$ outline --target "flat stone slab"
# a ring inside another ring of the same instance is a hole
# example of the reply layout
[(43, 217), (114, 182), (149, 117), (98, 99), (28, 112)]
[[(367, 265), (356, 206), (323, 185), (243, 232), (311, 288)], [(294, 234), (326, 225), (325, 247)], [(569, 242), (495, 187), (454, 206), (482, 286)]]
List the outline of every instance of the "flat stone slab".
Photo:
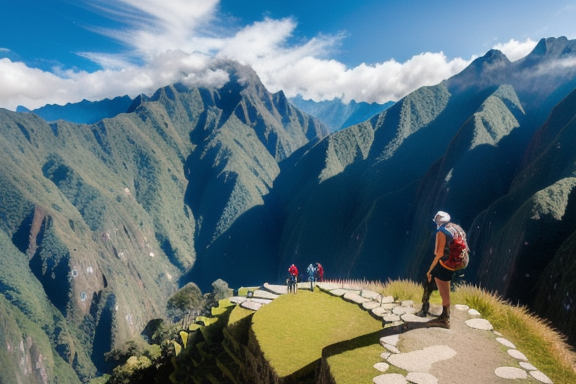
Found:
[(389, 344), (385, 343), (381, 343), (382, 346), (393, 354), (399, 354), (402, 352), (396, 348), (396, 346)]
[(529, 371), (530, 375), (540, 382), (547, 384), (553, 384), (553, 382), (543, 373), (539, 371)]
[(341, 288), (336, 288), (338, 289), (330, 290), (329, 293), (334, 296), (341, 297), (343, 296), (348, 292), (350, 291), (346, 290), (345, 290)]
[(368, 301), (364, 303), (362, 303), (362, 307), (366, 310), (371, 310), (380, 307), (380, 305), (378, 302), (372, 301)]
[(382, 362), (378, 363), (375, 363), (373, 367), (377, 370), (381, 372), (386, 372), (389, 368), (389, 364)]
[(513, 343), (506, 339), (502, 338), (498, 337), (500, 338), (496, 338), (496, 342), (497, 341), (501, 344), (507, 347), (512, 349), (516, 349), (516, 347)]
[(499, 368), (498, 368), (494, 371), (496, 375), (497, 376), (501, 378), (508, 379), (525, 379), (527, 378), (527, 374), (525, 370), (519, 368), (511, 367), (501, 367)]
[(531, 364), (527, 362), (519, 362), (519, 365), (523, 368), (529, 371), (535, 371), (538, 369), (535, 367)]
[(382, 296), (381, 303), (384, 304), (389, 304), (394, 303), (394, 299), (393, 296), (384, 296), (383, 298)]
[(402, 301), (401, 304), (402, 307), (410, 307), (414, 305), (414, 302), (411, 300), (404, 300), (406, 301)]
[(392, 322), (400, 321), (401, 320), (399, 316), (394, 314), (384, 314), (382, 317), (384, 321), (389, 323)]
[(240, 306), (243, 308), (250, 310), (256, 311), (260, 309), (262, 305), (262, 304), (257, 302), (251, 301), (245, 301), (240, 304)]
[(397, 315), (402, 315), (406, 313), (406, 309), (405, 307), (397, 306), (393, 308), (392, 313), (393, 313)]
[(405, 314), (412, 314), (417, 312), (417, 310), (413, 307), (403, 307), (405, 311)]
[(382, 296), (378, 293), (370, 290), (362, 290), (360, 295), (366, 298), (378, 301), (380, 301), (381, 297)]
[(428, 373), (414, 372), (410, 372), (406, 377), (406, 378), (410, 383), (419, 384), (438, 384), (438, 379), (434, 376)]
[(341, 285), (335, 283), (319, 282), (316, 284), (321, 290), (328, 291), (329, 291), (341, 288)]
[(400, 335), (399, 334), (397, 335), (393, 335), (387, 336), (380, 338), (380, 343), (383, 344), (389, 344), (395, 346), (398, 344)]
[(361, 294), (359, 290), (351, 290), (342, 288), (339, 288), (329, 291), (329, 293), (335, 296), (342, 297), (348, 293), (352, 293), (357, 295)]
[(267, 291), (261, 290), (256, 290), (253, 295), (254, 298), (258, 298), (263, 299), (273, 300), (279, 297), (279, 295)]
[(370, 301), (370, 299), (363, 297), (360, 295), (356, 293), (352, 292), (348, 292), (343, 295), (344, 300), (346, 300), (357, 304), (361, 304)]
[(455, 307), (457, 310), (462, 311), (468, 311), (470, 309), (468, 305), (456, 304)]
[(521, 352), (515, 349), (509, 349), (508, 352), (508, 354), (518, 360), (527, 361), (528, 361), (528, 358)]
[(406, 322), (412, 322), (423, 323), (431, 321), (434, 318), (430, 317), (427, 317), (423, 318), (415, 315), (413, 314), (408, 314), (408, 313), (401, 316), (401, 319)]
[(347, 283), (343, 283), (342, 286), (343, 290), (344, 289), (350, 290), (357, 291), (357, 293), (361, 293), (360, 292), (363, 288), (360, 286), (352, 284)]
[(451, 359), (458, 353), (448, 346), (438, 345), (436, 346), (427, 347), (423, 349), (406, 353), (394, 354), (389, 357), (388, 362), (393, 365), (409, 372), (419, 372), (424, 373), (428, 372), (433, 364), (440, 361)]
[(253, 298), (248, 301), (250, 301), (255, 302), (263, 305), (271, 303), (274, 300), (269, 299), (257, 298)]
[(386, 309), (391, 311), (391, 310), (397, 306), (396, 304), (392, 303), (382, 303), (381, 306)]
[(278, 295), (287, 294), (287, 286), (285, 285), (274, 285), (266, 283), (263, 286), (265, 289), (273, 293)]
[(247, 300), (247, 298), (242, 296), (234, 296), (229, 298), (230, 302), (234, 303), (235, 304), (240, 304), (245, 301)]
[(384, 352), (380, 354), (380, 357), (385, 360), (386, 360), (390, 357), (391, 353), (389, 352)]
[(468, 309), (468, 314), (471, 316), (481, 316), (480, 312), (478, 312), (478, 311), (474, 309), (470, 309), (469, 311)]
[(493, 329), (493, 327), (489, 321), (484, 319), (470, 319), (465, 322), (465, 324), (472, 328), (481, 330), (485, 330), (489, 331)]
[(373, 383), (376, 384), (406, 384), (408, 383), (406, 379), (403, 375), (397, 374), (384, 374), (373, 378)]
[(379, 306), (371, 310), (371, 311), (375, 316), (382, 317), (385, 315), (389, 315), (390, 313), (391, 312), (383, 307)]

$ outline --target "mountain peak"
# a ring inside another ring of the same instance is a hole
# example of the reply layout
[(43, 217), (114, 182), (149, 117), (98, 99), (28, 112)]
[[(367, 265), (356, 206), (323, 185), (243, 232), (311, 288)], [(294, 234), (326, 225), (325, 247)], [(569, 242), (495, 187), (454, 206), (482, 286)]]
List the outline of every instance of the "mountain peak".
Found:
[(474, 85), (483, 87), (502, 83), (505, 74), (511, 63), (509, 59), (499, 50), (493, 49), (488, 51), (485, 55), (476, 59), (465, 69), (459, 74), (448, 80), (449, 87), (455, 87), (461, 89)]
[(491, 49), (483, 56), (475, 60), (472, 64), (479, 68), (482, 67), (498, 65), (499, 66), (503, 64), (506, 65), (510, 63), (509, 59), (499, 50), (495, 49)]
[(531, 63), (535, 61), (548, 60), (552, 60), (566, 57), (567, 56), (573, 56), (576, 52), (576, 40), (570, 40), (563, 36), (556, 38), (553, 37), (549, 38), (541, 39), (531, 53), (522, 60), (522, 62)]
[(562, 36), (563, 37), (555, 38), (553, 37), (541, 39), (533, 50), (529, 55), (537, 56), (541, 56), (557, 54), (558, 52), (563, 53), (564, 49), (570, 42), (566, 37)]

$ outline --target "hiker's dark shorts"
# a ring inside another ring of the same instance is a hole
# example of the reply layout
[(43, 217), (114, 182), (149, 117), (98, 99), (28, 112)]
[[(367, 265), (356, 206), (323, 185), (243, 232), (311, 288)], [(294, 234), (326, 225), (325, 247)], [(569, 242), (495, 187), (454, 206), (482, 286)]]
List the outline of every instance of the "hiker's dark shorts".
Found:
[(448, 269), (447, 269), (438, 262), (434, 268), (431, 273), (432, 277), (438, 278), (439, 280), (444, 281), (451, 281), (454, 273), (455, 272)]

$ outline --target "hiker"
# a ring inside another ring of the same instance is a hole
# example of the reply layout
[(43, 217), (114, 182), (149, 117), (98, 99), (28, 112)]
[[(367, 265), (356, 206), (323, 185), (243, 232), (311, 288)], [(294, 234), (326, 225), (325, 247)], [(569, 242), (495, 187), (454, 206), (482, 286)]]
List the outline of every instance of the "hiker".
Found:
[(288, 293), (297, 293), (297, 283), (298, 271), (297, 267), (293, 264), (288, 268), (289, 276), (287, 280), (287, 287)]
[(317, 262), (316, 263), (316, 273), (315, 278), (316, 276), (316, 281), (320, 281), (321, 282), (323, 281), (324, 271), (324, 270), (321, 264)]
[(437, 227), (435, 242), (434, 258), (426, 274), (426, 278), (423, 284), (424, 290), (422, 301), (422, 308), (416, 315), (420, 317), (426, 317), (430, 307), (429, 299), (431, 294), (434, 290), (438, 289), (441, 297), (443, 310), (441, 315), (436, 319), (429, 322), (429, 326), (438, 326), (450, 328), (450, 283), (455, 271), (445, 267), (443, 260), (447, 259), (450, 253), (450, 243), (452, 240), (448, 227), (452, 226), (450, 215), (442, 211), (438, 211), (433, 219)]
[(312, 292), (314, 289), (314, 285), (316, 276), (316, 272), (317, 272), (315, 267), (313, 264), (309, 264), (309, 265), (307, 268), (308, 279), (310, 282), (310, 288)]

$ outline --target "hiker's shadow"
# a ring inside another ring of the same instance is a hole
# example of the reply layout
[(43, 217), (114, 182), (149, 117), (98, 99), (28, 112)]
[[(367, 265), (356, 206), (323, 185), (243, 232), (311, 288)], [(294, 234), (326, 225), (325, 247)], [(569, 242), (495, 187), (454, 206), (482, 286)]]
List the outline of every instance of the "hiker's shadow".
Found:
[(336, 355), (359, 348), (361, 348), (380, 343), (380, 338), (387, 336), (397, 335), (411, 330), (430, 327), (430, 325), (425, 322), (408, 322), (401, 325), (388, 327), (371, 333), (359, 336), (355, 338), (339, 342), (325, 347), (322, 351), (322, 357), (326, 359), (332, 356)]

